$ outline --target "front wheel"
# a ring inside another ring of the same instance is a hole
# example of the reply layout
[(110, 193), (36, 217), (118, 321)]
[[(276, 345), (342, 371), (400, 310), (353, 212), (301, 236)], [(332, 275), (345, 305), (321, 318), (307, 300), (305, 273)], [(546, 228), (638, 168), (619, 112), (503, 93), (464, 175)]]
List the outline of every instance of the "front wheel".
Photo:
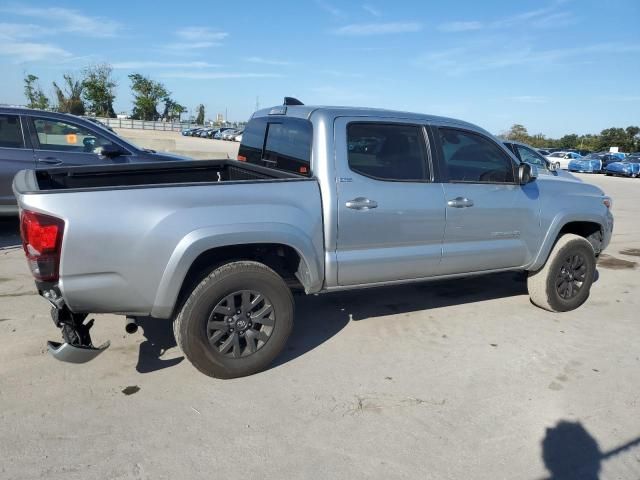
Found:
[(252, 374), (266, 369), (284, 348), (293, 326), (294, 304), (292, 295), (284, 280), (273, 270), (261, 263), (250, 261), (240, 261), (227, 264), (213, 270), (191, 293), (174, 322), (176, 341), (189, 361), (200, 371), (209, 376), (219, 378), (234, 378)]
[(543, 268), (536, 272), (530, 272), (527, 281), (528, 290), (532, 303), (544, 309), (554, 312), (561, 312), (573, 310), (582, 305), (588, 298), (595, 275), (596, 260), (593, 247), (585, 238), (572, 234), (566, 234), (561, 237), (553, 248)]

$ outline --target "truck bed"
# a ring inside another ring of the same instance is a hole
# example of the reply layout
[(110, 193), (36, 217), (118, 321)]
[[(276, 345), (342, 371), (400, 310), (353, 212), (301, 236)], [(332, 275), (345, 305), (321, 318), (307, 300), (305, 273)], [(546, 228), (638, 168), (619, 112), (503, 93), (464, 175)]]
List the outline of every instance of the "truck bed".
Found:
[(15, 187), (21, 193), (33, 193), (50, 191), (81, 190), (88, 189), (145, 187), (152, 186), (166, 186), (180, 184), (199, 184), (242, 181), (254, 181), (305, 178), (288, 172), (279, 171), (233, 160), (208, 160), (204, 161), (184, 161), (142, 164), (131, 164), (77, 167), (59, 167), (28, 172), (33, 175), (18, 175)]

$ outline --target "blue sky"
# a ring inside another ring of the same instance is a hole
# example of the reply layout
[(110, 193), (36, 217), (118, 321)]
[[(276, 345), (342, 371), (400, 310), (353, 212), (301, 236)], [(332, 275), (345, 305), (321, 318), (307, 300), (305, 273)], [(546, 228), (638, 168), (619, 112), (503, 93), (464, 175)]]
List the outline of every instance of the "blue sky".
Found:
[(61, 78), (63, 72), (77, 72), (88, 63), (107, 62), (113, 65), (119, 85), (115, 111), (131, 110), (128, 73), (140, 72), (164, 83), (177, 101), (193, 110), (198, 103), (205, 103), (208, 117), (227, 110), (230, 120), (246, 120), (255, 108), (257, 96), (262, 107), (281, 103), (283, 95), (295, 96), (308, 104), (362, 105), (437, 114), (466, 119), (499, 134), (514, 123), (523, 123), (531, 133), (559, 136), (568, 133), (596, 133), (604, 128), (640, 124), (640, 4), (639, 0), (461, 1), (440, 2), (367, 0), (352, 2), (332, 0), (284, 0), (231, 2), (105, 1), (86, 0), (82, 2), (0, 2), (0, 103), (24, 103), (22, 78), (26, 72), (38, 75), (46, 94), (52, 94), (51, 81)]

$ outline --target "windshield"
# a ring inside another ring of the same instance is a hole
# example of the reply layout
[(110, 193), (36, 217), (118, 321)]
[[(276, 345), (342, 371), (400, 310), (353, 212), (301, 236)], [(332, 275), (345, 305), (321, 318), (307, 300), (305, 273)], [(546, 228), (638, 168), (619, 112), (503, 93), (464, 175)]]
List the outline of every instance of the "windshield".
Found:
[(562, 157), (566, 154), (563, 152), (555, 152), (550, 155), (552, 157)]

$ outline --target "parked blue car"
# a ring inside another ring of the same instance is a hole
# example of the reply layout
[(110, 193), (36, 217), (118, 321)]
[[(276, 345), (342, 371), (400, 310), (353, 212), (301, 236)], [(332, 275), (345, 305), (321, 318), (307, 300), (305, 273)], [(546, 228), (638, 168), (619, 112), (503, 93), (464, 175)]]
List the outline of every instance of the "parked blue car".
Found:
[(606, 175), (610, 175), (625, 176), (634, 178), (640, 176), (640, 157), (629, 157), (623, 161), (615, 162), (610, 163), (606, 168)]
[(594, 154), (589, 154), (587, 156), (570, 160), (568, 164), (568, 170), (571, 172), (598, 173), (602, 171), (603, 165), (602, 159), (598, 155)]

